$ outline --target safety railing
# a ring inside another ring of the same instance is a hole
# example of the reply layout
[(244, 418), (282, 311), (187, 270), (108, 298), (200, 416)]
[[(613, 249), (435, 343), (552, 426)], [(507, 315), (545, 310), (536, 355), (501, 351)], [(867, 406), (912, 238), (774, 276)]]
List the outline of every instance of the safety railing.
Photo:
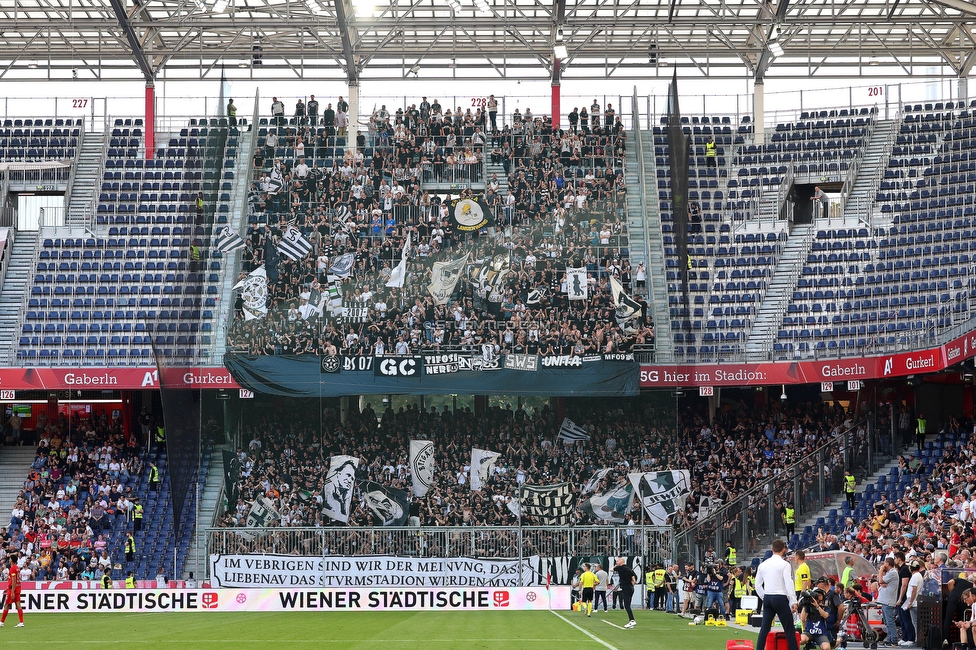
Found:
[[(536, 556), (547, 558), (639, 556), (649, 563), (664, 562), (672, 556), (673, 534), (671, 527), (652, 527), (636, 523), (632, 525), (543, 527), (539, 526), (465, 526), (445, 527), (423, 526), (394, 527), (242, 528), (210, 528), (206, 530), (207, 556), (281, 554), (295, 557), (367, 557), (377, 555), (392, 555), (417, 558), (444, 558), (521, 559)], [(536, 577), (534, 584), (545, 583), (546, 575)]]
[[(787, 535), (786, 506), (792, 506), (793, 519), (790, 530), (798, 523), (842, 498), (844, 470), (849, 468), (859, 481), (871, 475), (890, 460), (897, 451), (898, 441), (890, 431), (879, 431), (876, 426), (877, 413), (871, 413), (868, 417), (829, 437), (826, 442), (769, 478), (760, 475), (749, 489), (728, 503), (700, 502), (698, 521), (676, 532), (674, 557), (700, 563), (711, 549), (722, 552), (727, 541), (747, 554), (756, 554), (766, 547), (770, 540)], [(795, 540), (786, 539), (791, 548), (797, 548)], [(805, 531), (800, 530), (793, 533), (802, 535)]]

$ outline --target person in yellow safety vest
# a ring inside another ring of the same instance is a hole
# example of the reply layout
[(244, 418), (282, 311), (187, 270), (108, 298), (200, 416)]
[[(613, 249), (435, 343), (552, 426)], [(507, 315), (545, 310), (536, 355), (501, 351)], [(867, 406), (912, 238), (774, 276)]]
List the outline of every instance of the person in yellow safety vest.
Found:
[(161, 446), (165, 444), (166, 438), (165, 429), (162, 423), (161, 423), (156, 426), (155, 440), (157, 447)]
[(687, 255), (687, 269), (692, 271), (693, 267), (692, 259), (690, 255)]
[(101, 585), (102, 589), (110, 589), (113, 587), (113, 583), (110, 572), (110, 568), (106, 568), (104, 574), (101, 579)]
[(649, 610), (654, 608), (655, 588), (655, 577), (654, 568), (649, 567), (645, 574), (646, 607)]
[(851, 587), (856, 577), (853, 566), (854, 562), (853, 556), (847, 556), (845, 559), (845, 567), (841, 576), (841, 584), (843, 588)]
[(747, 594), (746, 590), (748, 583), (745, 575), (745, 571), (740, 567), (736, 567), (733, 574), (732, 589), (732, 594), (730, 604), (730, 615), (734, 616), (740, 607), (741, 598)]
[(151, 462), (150, 467), (149, 482), (149, 486), (154, 492), (158, 492), (160, 483), (160, 473), (158, 468), (155, 463), (156, 462)]
[(725, 559), (727, 564), (731, 567), (736, 566), (737, 562), (737, 552), (735, 548), (730, 541), (727, 541), (727, 547), (725, 553)]
[(919, 413), (917, 418), (916, 439), (918, 451), (921, 452), (924, 447), (926, 432), (926, 420), (923, 413)]
[(136, 587), (136, 582), (134, 577), (133, 572), (129, 571), (125, 583), (125, 587), (131, 589)]
[(848, 504), (852, 511), (855, 507), (856, 480), (850, 469), (845, 470), (844, 483), (844, 487)]
[(655, 567), (653, 580), (655, 593), (654, 602), (654, 609), (664, 610), (666, 606), (667, 593), (666, 584), (666, 571), (663, 564), (657, 563)]
[(706, 160), (707, 167), (716, 167), (717, 147), (711, 136), (709, 136), (705, 144)]
[(794, 533), (796, 519), (794, 506), (791, 500), (786, 506), (783, 513), (783, 522), (786, 528), (786, 538), (788, 543)]
[(144, 508), (137, 497), (135, 500), (135, 504), (133, 508), (133, 527), (136, 532), (141, 531), (144, 515)]
[(126, 538), (124, 549), (126, 563), (133, 563), (135, 559), (136, 546), (132, 530), (129, 531)]

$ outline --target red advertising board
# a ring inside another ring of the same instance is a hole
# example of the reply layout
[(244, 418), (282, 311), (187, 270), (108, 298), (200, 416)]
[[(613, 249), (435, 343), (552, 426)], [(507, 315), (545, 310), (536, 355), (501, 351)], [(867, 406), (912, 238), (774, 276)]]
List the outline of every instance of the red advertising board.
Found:
[(824, 382), (880, 379), (930, 373), (940, 371), (976, 355), (976, 330), (941, 346), (917, 351), (861, 358), (750, 363), (693, 364), (677, 365), (641, 365), (640, 384), (641, 388), (704, 386), (751, 386), (819, 383)]
[[(160, 384), (157, 369), (149, 367), (138, 368), (126, 367), (83, 367), (47, 367), (43, 368), (0, 368), (0, 389), (9, 390), (134, 390), (159, 388)], [(167, 371), (168, 386), (209, 389), (237, 389), (241, 388), (224, 367), (196, 367), (192, 368), (172, 368)]]

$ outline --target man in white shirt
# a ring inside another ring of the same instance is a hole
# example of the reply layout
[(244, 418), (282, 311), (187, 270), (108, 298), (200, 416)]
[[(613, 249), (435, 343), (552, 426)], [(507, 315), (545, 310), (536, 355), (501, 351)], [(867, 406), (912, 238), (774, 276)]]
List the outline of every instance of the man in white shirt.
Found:
[[(779, 538), (772, 542), (772, 556), (759, 565), (755, 579), (757, 595), (763, 600), (763, 618), (755, 650), (764, 650), (767, 636), (771, 629), (774, 615), (777, 616), (784, 630), (794, 630), (793, 614), (797, 609), (792, 567), (784, 558), (786, 551), (786, 543)], [(799, 650), (796, 635), (788, 632), (786, 637), (789, 650)]]

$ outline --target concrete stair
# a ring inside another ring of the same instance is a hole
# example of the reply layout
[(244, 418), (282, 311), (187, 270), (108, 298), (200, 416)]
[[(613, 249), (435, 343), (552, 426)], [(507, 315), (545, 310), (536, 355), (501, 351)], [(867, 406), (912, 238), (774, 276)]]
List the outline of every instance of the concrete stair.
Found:
[[(655, 330), (656, 360), (661, 361), (671, 361), (673, 353), (673, 344), (668, 294), (667, 275), (659, 198), (657, 190), (657, 169), (654, 155), (653, 134), (652, 130), (640, 130), (641, 148), (639, 154), (643, 160), (643, 177), (638, 185), (631, 185), (628, 177), (628, 226), (642, 228), (636, 232), (646, 232), (646, 240), (648, 303), (651, 309)], [(636, 147), (630, 146), (627, 152), (626, 165), (640, 175)], [(633, 258), (632, 248), (632, 265), (635, 270), (638, 261)], [(636, 238), (631, 229), (632, 246)], [(636, 201), (632, 202), (633, 194), (638, 194)], [(633, 222), (640, 221), (639, 225)]]
[(889, 139), (898, 128), (899, 124), (897, 120), (879, 120), (864, 151), (854, 184), (846, 201), (844, 211), (844, 217), (866, 221), (870, 220), (875, 202), (876, 180), (887, 165), (891, 150), (889, 146)]
[(31, 283), (38, 240), (38, 231), (17, 231), (13, 246), (12, 256), (5, 275), (0, 293), (0, 341), (4, 342), (0, 348), (0, 356), (7, 366), (12, 365), (15, 359), (15, 342), (19, 337), (20, 315), (25, 296)]
[(36, 455), (36, 447), (32, 446), (17, 447), (13, 446), (0, 447), (0, 527), (6, 527), (9, 523), (10, 513), (29, 473), (30, 467)]
[(754, 322), (745, 346), (747, 357), (751, 360), (767, 360), (772, 351), (772, 344), (778, 327), (790, 301), (814, 234), (814, 225), (795, 225), (792, 231), (770, 281), (765, 297)]
[(104, 133), (88, 131), (84, 133), (83, 139), (77, 162), (74, 168), (74, 173), (65, 221), (65, 225), (70, 228), (83, 228), (90, 227), (96, 210), (98, 192), (104, 159), (103, 155), (105, 140)]

